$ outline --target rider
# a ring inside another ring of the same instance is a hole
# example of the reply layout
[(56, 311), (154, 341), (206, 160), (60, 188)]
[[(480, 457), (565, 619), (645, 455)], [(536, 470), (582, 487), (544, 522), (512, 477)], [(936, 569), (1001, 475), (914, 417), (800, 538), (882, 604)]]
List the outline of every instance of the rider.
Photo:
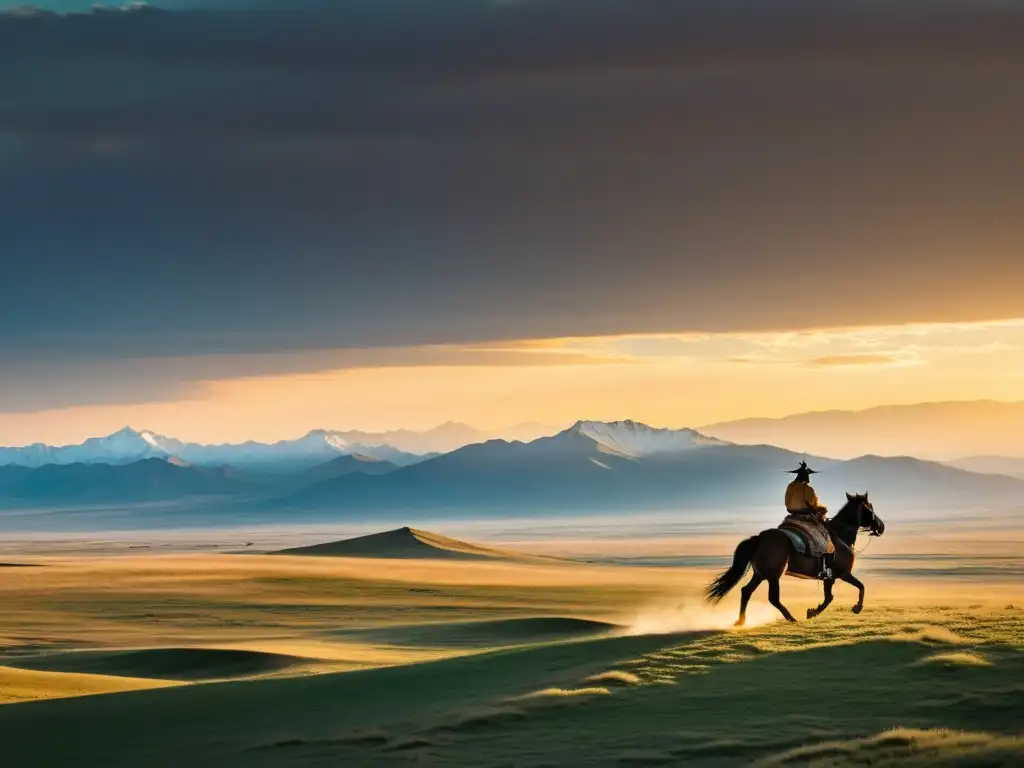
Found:
[(820, 503), (816, 493), (810, 484), (810, 475), (817, 472), (809, 468), (805, 461), (801, 463), (798, 469), (789, 471), (797, 477), (787, 486), (785, 498), (787, 511), (791, 514), (800, 514), (810, 517), (826, 529), (828, 544), (828, 550), (822, 558), (820, 578), (831, 580), (835, 557), (835, 547), (825, 524), (828, 509)]

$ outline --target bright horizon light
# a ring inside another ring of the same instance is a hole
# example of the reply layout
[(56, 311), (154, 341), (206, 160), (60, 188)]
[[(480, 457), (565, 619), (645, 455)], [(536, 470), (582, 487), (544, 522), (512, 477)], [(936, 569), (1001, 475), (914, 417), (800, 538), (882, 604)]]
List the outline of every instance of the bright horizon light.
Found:
[(0, 414), (0, 444), (69, 443), (115, 431), (127, 424), (198, 443), (290, 439), (316, 428), (380, 431), (403, 428), (422, 430), (453, 420), (484, 429), (498, 429), (525, 422), (556, 426), (582, 419), (615, 420), (629, 418), (656, 426), (697, 428), (712, 423), (748, 417), (774, 417), (819, 410), (859, 410), (880, 405), (973, 400), (1019, 401), (1024, 390), (1024, 319), (997, 322), (920, 324), (769, 333), (656, 334), (544, 339), (465, 345), (445, 345), (387, 350), (385, 356), (349, 351), (293, 353), (286, 356), (237, 356), (254, 375), (203, 379), (204, 358), (128, 360), (110, 364), (103, 374), (109, 378), (152, 375), (153, 370), (189, 368), (197, 378), (185, 393), (153, 402), (86, 405), (33, 412)]

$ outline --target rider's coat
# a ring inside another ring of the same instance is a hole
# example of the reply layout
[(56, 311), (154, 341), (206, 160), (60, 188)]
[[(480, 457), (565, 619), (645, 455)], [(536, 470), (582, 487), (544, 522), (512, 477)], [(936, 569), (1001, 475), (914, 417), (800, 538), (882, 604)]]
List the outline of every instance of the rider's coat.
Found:
[(816, 493), (808, 481), (795, 480), (787, 486), (785, 498), (787, 511), (791, 513), (813, 511), (824, 514), (825, 510), (820, 503)]
[[(803, 513), (810, 516), (809, 513), (816, 513), (812, 516), (824, 527), (824, 520), (827, 510), (820, 502), (814, 489), (806, 480), (796, 479), (787, 486), (785, 498), (786, 502), (786, 508), (789, 513)], [(827, 538), (827, 551), (830, 553), (835, 551), (830, 534)]]

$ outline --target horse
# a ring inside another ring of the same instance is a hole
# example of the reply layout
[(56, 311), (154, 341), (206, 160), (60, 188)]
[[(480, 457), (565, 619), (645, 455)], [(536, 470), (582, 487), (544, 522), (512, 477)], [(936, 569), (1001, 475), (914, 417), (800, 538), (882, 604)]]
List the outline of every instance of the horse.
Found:
[[(789, 536), (778, 528), (766, 530), (741, 542), (735, 550), (732, 564), (705, 588), (705, 601), (710, 604), (718, 604), (742, 579), (748, 568), (753, 567), (752, 579), (741, 589), (740, 614), (734, 626), (744, 626), (749, 599), (763, 581), (768, 581), (770, 603), (790, 622), (796, 621), (780, 600), (780, 579), (784, 575), (816, 579), (820, 571), (820, 559), (797, 553)], [(855, 559), (854, 548), (858, 533), (864, 531), (873, 536), (882, 536), (885, 528), (883, 521), (876, 515), (867, 494), (847, 494), (847, 503), (834, 517), (826, 521), (836, 550), (832, 571), (833, 579), (824, 580), (824, 600), (820, 605), (807, 611), (807, 618), (811, 619), (823, 612), (833, 601), (832, 589), (837, 578), (859, 589), (859, 599), (852, 609), (855, 614), (862, 612), (866, 588), (852, 573)]]

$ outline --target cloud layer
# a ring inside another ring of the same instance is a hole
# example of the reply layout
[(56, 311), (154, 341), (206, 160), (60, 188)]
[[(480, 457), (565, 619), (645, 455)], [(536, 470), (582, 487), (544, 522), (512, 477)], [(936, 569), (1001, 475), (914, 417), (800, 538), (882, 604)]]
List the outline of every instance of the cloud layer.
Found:
[(372, 3), (223, 3), (194, 8), (0, 18), (0, 72), (8, 72), (0, 105), (0, 255), (0, 353), (9, 361), (94, 365), (121, 358), (253, 354), (600, 334), (754, 330), (1024, 316), (1023, 175), (1024, 15), (995, 3), (655, 2), (651, 0), (557, 0), (512, 3), (376, 1)]

